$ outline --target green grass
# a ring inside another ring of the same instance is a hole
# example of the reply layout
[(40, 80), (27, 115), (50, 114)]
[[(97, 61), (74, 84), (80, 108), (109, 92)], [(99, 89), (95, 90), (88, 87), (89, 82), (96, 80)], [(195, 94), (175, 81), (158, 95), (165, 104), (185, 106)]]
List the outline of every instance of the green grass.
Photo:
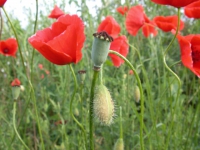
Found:
[[(153, 38), (144, 38), (141, 32), (135, 37), (128, 35), (124, 23), (124, 18), (116, 12), (115, 8), (121, 5), (119, 1), (115, 0), (107, 2), (102, 0), (106, 7), (97, 7), (95, 15), (89, 13), (89, 9), (84, 0), (79, 3), (80, 12), (86, 26), (85, 30), (86, 40), (83, 50), (83, 59), (77, 64), (72, 64), (76, 76), (78, 80), (78, 90), (74, 97), (73, 108), (74, 114), (78, 121), (82, 123), (86, 132), (87, 140), (87, 149), (89, 142), (89, 100), (93, 74), (91, 56), (93, 36), (92, 36), (103, 17), (111, 15), (117, 20), (121, 27), (121, 33), (127, 36), (130, 44), (135, 47), (130, 46), (127, 58), (136, 69), (141, 81), (144, 95), (144, 122), (143, 137), (145, 150), (200, 150), (200, 80), (191, 71), (184, 67), (180, 61), (180, 52), (178, 43), (176, 39), (167, 55), (166, 60), (171, 69), (178, 75), (181, 81), (180, 95), (176, 103), (176, 99), (178, 88), (178, 83), (174, 76), (166, 69), (163, 63), (163, 53), (173, 37), (172, 33), (165, 33), (159, 30), (159, 34)], [(21, 92), (16, 105), (16, 124), (18, 132), (25, 143), (31, 150), (42, 149), (42, 147), (34, 104), (34, 97), (35, 97), (42, 136), (46, 150), (80, 150), (84, 149), (84, 137), (80, 129), (70, 115), (70, 101), (75, 87), (72, 74), (69, 66), (57, 66), (49, 62), (36, 51), (34, 56), (33, 71), (30, 71), (32, 54), (33, 50), (26, 40), (33, 34), (34, 20), (34, 15), (27, 12), (27, 17), (30, 18), (29, 24), (26, 29), (22, 29), (17, 18), (10, 17), (19, 38), (23, 57), (26, 64), (24, 71), (18, 51), (16, 59), (0, 55), (0, 98), (0, 149), (19, 150), (25, 149), (16, 134), (13, 127), (13, 104), (12, 93), (10, 83), (15, 77), (19, 78), (26, 90)], [(113, 124), (109, 126), (103, 126), (97, 122), (94, 122), (95, 129), (94, 134), (95, 150), (108, 150), (113, 149), (115, 143), (120, 136), (120, 107), (122, 107), (122, 115), (123, 137), (125, 146), (125, 150), (140, 150), (140, 104), (135, 102), (133, 93), (135, 85), (138, 85), (135, 76), (128, 73), (130, 69), (125, 63), (118, 68), (113, 66), (110, 57), (103, 65), (103, 82), (109, 90), (115, 103), (115, 108), (116, 115)], [(169, 15), (177, 12), (171, 7), (159, 6), (149, 1), (145, 1), (146, 6), (145, 9), (147, 15), (151, 18), (157, 15)], [(49, 26), (53, 21), (42, 14), (48, 14), (55, 4), (46, 5), (45, 13), (39, 12), (37, 31)], [(192, 26), (186, 18), (187, 25), (182, 34), (198, 34), (199, 24), (199, 20), (194, 20)], [(2, 40), (14, 35), (8, 22), (4, 14), (4, 23), (1, 38)], [(83, 85), (80, 84), (78, 70), (86, 70), (86, 77)], [(50, 70), (50, 75), (47, 75), (44, 70), (37, 68), (39, 63), (43, 64), (45, 70)], [(26, 76), (30, 77), (32, 73), (31, 85), (33, 85), (34, 93), (31, 92), (31, 88)], [(64, 120), (65, 124), (56, 125), (56, 121)], [(126, 5), (132, 6), (137, 3), (126, 1)], [(40, 79), (42, 74), (44, 74), (44, 78)], [(135, 51), (138, 50), (139, 54)]]

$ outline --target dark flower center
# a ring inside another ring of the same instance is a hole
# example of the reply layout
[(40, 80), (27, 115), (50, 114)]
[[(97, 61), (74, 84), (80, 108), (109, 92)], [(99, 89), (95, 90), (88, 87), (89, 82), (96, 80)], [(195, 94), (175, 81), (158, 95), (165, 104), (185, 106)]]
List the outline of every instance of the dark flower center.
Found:
[(103, 31), (102, 32), (94, 33), (93, 36), (98, 38), (104, 40), (111, 42), (113, 41), (113, 39), (109, 34), (108, 36), (107, 32)]
[(200, 51), (192, 51), (192, 58), (194, 63), (199, 62), (200, 60)]
[(3, 51), (4, 53), (8, 53), (9, 51), (6, 47)]

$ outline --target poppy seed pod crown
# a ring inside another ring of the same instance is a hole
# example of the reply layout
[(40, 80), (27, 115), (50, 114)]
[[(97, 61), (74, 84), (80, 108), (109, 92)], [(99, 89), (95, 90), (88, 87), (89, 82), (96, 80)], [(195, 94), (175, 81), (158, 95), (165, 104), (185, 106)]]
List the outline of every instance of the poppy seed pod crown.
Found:
[(108, 55), (109, 47), (110, 49), (110, 44), (113, 40), (113, 38), (106, 33), (108, 32), (103, 31), (102, 32), (94, 33), (93, 35), (95, 38), (93, 42), (92, 49), (91, 57), (95, 67), (100, 68), (101, 66), (105, 61)]

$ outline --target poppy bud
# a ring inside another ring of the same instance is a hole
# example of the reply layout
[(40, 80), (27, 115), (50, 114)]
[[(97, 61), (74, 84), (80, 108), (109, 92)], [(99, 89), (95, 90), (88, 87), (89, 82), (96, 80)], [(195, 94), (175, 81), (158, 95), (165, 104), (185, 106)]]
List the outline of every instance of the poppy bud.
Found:
[(119, 138), (116, 142), (114, 146), (114, 150), (124, 150), (124, 143), (122, 138)]
[(16, 101), (19, 96), (20, 92), (21, 87), (20, 89), (20, 84), (21, 84), (19, 80), (19, 78), (18, 80), (17, 78), (13, 80), (11, 84), (12, 88), (12, 93), (14, 101), (15, 99)]
[(79, 78), (82, 85), (85, 79), (86, 73), (86, 71), (84, 70), (80, 70), (79, 72), (78, 70)]
[(138, 103), (140, 99), (140, 91), (138, 86), (135, 86), (134, 89), (134, 100)]
[(101, 65), (106, 61), (108, 54), (110, 46), (110, 44), (113, 40), (113, 38), (106, 33), (108, 32), (103, 31), (101, 32), (95, 33), (93, 34), (94, 38), (93, 44), (92, 47), (92, 51), (91, 55), (93, 63), (94, 63), (94, 67), (100, 69)]
[(112, 122), (114, 114), (114, 103), (111, 97), (110, 93), (106, 87), (107, 86), (101, 85), (100, 85), (96, 87), (95, 90), (93, 105), (94, 113), (95, 118), (100, 122), (105, 125), (110, 125)]

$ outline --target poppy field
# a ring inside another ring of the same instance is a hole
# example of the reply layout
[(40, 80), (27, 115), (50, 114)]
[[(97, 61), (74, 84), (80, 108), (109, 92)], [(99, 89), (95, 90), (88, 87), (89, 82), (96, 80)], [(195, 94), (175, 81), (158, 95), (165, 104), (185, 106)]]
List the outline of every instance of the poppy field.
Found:
[[(143, 0), (139, 1), (119, 0), (99, 1), (87, 0), (34, 1), (34, 8), (17, 8), (23, 9), (27, 21), (25, 26), (23, 19), (12, 15), (11, 11), (6, 6), (9, 0), (0, 0), (0, 96), (0, 149), (11, 150), (143, 150), (200, 150), (200, 33), (200, 0)], [(69, 7), (74, 9), (65, 9)]]

